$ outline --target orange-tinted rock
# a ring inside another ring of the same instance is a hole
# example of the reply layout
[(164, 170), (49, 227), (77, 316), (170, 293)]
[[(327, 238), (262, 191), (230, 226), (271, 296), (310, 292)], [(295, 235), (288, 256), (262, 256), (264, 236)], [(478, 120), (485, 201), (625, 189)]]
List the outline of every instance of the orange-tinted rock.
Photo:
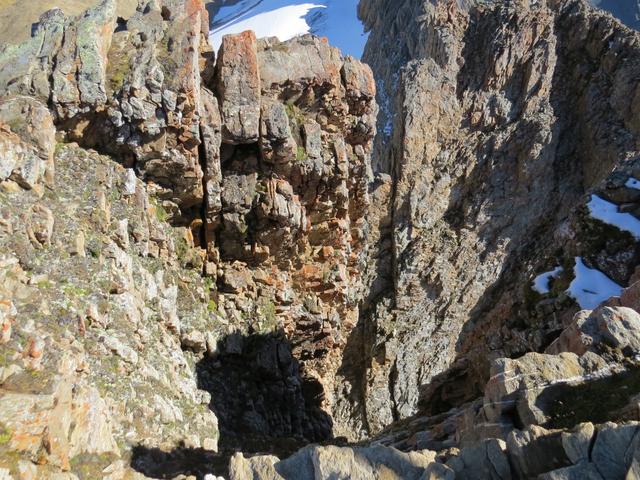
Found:
[(223, 141), (232, 144), (241, 144), (258, 142), (259, 134), (260, 112), (260, 76), (258, 68), (257, 49), (257, 41), (253, 31), (246, 31), (236, 35), (227, 35), (223, 39), (216, 68), (216, 84), (219, 97), (223, 124)]

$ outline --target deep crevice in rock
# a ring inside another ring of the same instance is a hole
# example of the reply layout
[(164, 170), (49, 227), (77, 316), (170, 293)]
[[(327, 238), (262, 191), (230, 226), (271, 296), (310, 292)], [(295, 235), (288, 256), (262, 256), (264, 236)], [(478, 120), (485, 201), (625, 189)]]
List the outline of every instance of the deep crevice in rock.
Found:
[(182, 475), (195, 476), (197, 480), (203, 480), (205, 475), (213, 473), (220, 475), (226, 475), (228, 470), (228, 457), (218, 455), (202, 449), (179, 447), (169, 451), (165, 451), (159, 448), (152, 448), (139, 445), (132, 449), (131, 467), (136, 471), (155, 479), (170, 480)]
[(239, 450), (248, 453), (290, 453), (310, 442), (324, 441), (331, 437), (332, 419), (321, 407), (323, 399), (323, 388), (313, 379), (305, 377), (298, 361), (293, 357), (291, 344), (282, 333), (246, 335), (235, 333), (220, 341), (220, 352), (215, 359), (206, 357), (199, 362), (196, 367), (199, 388), (208, 391), (212, 398), (210, 406), (219, 420), (221, 449), (225, 451)]

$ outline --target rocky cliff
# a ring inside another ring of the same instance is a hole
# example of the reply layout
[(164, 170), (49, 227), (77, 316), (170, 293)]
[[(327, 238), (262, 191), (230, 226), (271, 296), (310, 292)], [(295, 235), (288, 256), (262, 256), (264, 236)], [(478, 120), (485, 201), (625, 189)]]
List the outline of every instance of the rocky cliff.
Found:
[[(362, 390), (373, 430), (416, 412), (420, 386), (431, 383), (433, 411), (441, 411), (477, 395), (488, 377), (490, 360), (502, 356), (512, 357), (546, 348), (580, 307), (565, 292), (575, 278), (576, 256), (623, 287), (629, 285), (637, 262), (637, 245), (634, 237), (588, 215), (589, 192), (631, 213), (637, 206), (636, 190), (629, 186), (638, 152), (638, 129), (635, 121), (638, 35), (584, 2), (436, 2), (404, 1), (391, 8), (385, 1), (363, 1), (359, 11), (372, 32), (365, 58), (377, 77), (381, 115), (374, 162), (381, 191), (389, 197), (391, 218), (381, 237), (393, 264), (378, 271), (379, 293), (363, 318), (363, 350), (368, 356)], [(565, 269), (549, 291), (541, 294), (532, 288), (535, 276), (561, 266)], [(446, 386), (440, 386), (437, 375), (451, 367)], [(398, 41), (385, 41), (390, 32)]]
[(640, 353), (639, 257), (640, 219), (639, 107), (640, 46), (638, 34), (582, 0), (512, 1), (362, 0), (359, 12), (371, 34), (363, 63), (342, 54), (323, 39), (309, 35), (282, 42), (248, 32), (226, 37), (218, 53), (207, 45), (208, 15), (202, 0), (143, 0), (127, 19), (118, 16), (115, 0), (105, 0), (79, 17), (55, 9), (44, 14), (25, 43), (0, 48), (0, 479), (230, 478), (234, 479), (439, 478), (635, 478), (640, 467), (637, 357)]
[(176, 455), (192, 474), (201, 474), (221, 462), (211, 452), (243, 447), (281, 452), (333, 436), (334, 380), (346, 342), (358, 318), (359, 300), (365, 287), (359, 273), (368, 253), (366, 212), (369, 206), (370, 158), (375, 127), (375, 85), (369, 68), (329, 46), (325, 40), (306, 35), (283, 44), (274, 39), (257, 40), (251, 32), (225, 38), (217, 59), (206, 42), (209, 19), (200, 0), (144, 1), (127, 21), (116, 16), (115, 2), (106, 0), (79, 17), (67, 17), (58, 9), (44, 14), (28, 42), (0, 49), (0, 120), (2, 124), (3, 300), (3, 473), (41, 478), (62, 470), (70, 478), (124, 477), (170, 471)]
[[(636, 478), (634, 441), (636, 421), (635, 350), (629, 343), (637, 326), (637, 183), (638, 130), (637, 125), (638, 34), (583, 1), (513, 2), (362, 0), (359, 12), (371, 33), (363, 61), (372, 67), (378, 88), (379, 118), (372, 164), (375, 176), (370, 195), (381, 208), (371, 212), (373, 248), (365, 271), (371, 289), (363, 299), (360, 321), (345, 351), (341, 378), (348, 386), (352, 422), (370, 434), (383, 431), (358, 448), (308, 447), (286, 461), (271, 457), (233, 458), (231, 478), (297, 478), (293, 472), (305, 472), (303, 478), (538, 478)], [(583, 454), (571, 449), (576, 439), (585, 438)]]

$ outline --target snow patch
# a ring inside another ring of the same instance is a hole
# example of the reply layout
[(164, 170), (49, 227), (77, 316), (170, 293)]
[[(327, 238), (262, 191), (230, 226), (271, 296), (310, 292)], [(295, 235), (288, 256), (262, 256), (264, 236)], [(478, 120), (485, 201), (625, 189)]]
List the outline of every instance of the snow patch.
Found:
[(618, 206), (603, 199), (596, 195), (592, 195), (588, 206), (592, 217), (596, 219), (630, 233), (638, 240), (640, 240), (640, 220), (631, 214), (627, 213), (622, 213), (618, 211)]
[(563, 268), (559, 266), (553, 270), (542, 274), (538, 276), (534, 279), (533, 285), (533, 289), (537, 292), (544, 295), (550, 293), (549, 283), (552, 278), (556, 278), (563, 272)]
[(269, 37), (276, 37), (281, 41), (285, 41), (299, 35), (309, 33), (310, 27), (307, 23), (304, 17), (308, 14), (310, 10), (317, 8), (327, 8), (323, 5), (309, 3), (287, 6), (270, 11), (258, 14), (249, 18), (238, 21), (234, 23), (224, 25), (210, 32), (209, 41), (217, 53), (221, 45), (223, 36), (229, 34), (237, 34), (247, 30), (253, 30), (258, 38)]
[(629, 178), (625, 184), (626, 187), (638, 190), (640, 190), (640, 180), (637, 179), (633, 177), (629, 177)]
[(585, 265), (581, 257), (576, 257), (574, 271), (575, 278), (566, 292), (577, 301), (581, 308), (591, 310), (597, 307), (601, 303), (612, 297), (620, 295), (624, 288), (614, 282), (599, 270), (590, 268)]

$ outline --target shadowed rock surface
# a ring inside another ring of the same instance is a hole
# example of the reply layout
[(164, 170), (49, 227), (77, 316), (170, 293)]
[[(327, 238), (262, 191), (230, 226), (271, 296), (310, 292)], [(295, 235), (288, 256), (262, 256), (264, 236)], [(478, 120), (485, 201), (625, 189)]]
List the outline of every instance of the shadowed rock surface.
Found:
[[(432, 383), (438, 413), (477, 396), (488, 378), (490, 359), (543, 350), (560, 332), (579, 308), (565, 292), (574, 279), (575, 256), (623, 286), (629, 285), (639, 257), (634, 237), (590, 216), (586, 206), (592, 192), (630, 212), (637, 208), (636, 191), (625, 184), (637, 172), (636, 84), (638, 35), (612, 18), (579, 1), (528, 2), (436, 2), (404, 1), (392, 9), (387, 1), (362, 1), (359, 11), (372, 32), (364, 59), (371, 65), (379, 87), (380, 116), (372, 167), (378, 172), (378, 190), (390, 206), (382, 218), (388, 222), (380, 232), (380, 260), (375, 270), (377, 293), (362, 309), (359, 345), (354, 345), (354, 356), (368, 355), (353, 378), (366, 377), (360, 384), (360, 411), (372, 431), (416, 412), (421, 385)], [(558, 266), (564, 270), (546, 295), (532, 290), (533, 278)], [(451, 375), (444, 374), (446, 386), (438, 375), (452, 367)], [(399, 41), (386, 42), (390, 31)]]

